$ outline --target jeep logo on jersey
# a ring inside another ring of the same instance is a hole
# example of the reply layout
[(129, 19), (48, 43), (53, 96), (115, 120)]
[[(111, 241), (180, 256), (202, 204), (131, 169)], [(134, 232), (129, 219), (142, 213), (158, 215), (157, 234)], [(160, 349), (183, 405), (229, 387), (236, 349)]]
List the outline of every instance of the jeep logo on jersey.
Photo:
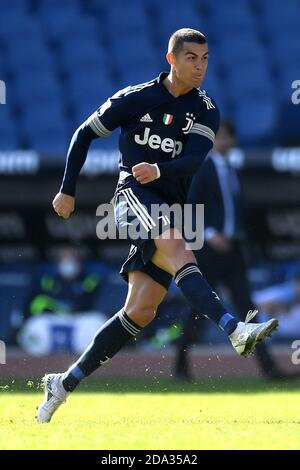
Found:
[(160, 148), (163, 152), (170, 153), (172, 152), (171, 158), (173, 158), (181, 153), (183, 147), (183, 143), (179, 141), (175, 141), (170, 138), (166, 138), (162, 140), (160, 136), (154, 134), (150, 136), (150, 128), (146, 127), (142, 138), (137, 133), (134, 137), (135, 142), (140, 145), (149, 145), (153, 149), (158, 149)]

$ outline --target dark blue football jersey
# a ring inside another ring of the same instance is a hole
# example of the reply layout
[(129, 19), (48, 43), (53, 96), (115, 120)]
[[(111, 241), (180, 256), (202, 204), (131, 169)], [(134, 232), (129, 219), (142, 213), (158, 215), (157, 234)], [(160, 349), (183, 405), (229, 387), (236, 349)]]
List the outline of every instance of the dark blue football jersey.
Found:
[(161, 73), (159, 77), (143, 84), (128, 87), (119, 91), (105, 102), (87, 121), (92, 130), (100, 137), (109, 136), (113, 130), (119, 127), (121, 131), (119, 140), (120, 158), (119, 164), (120, 174), (117, 190), (129, 187), (141, 186), (132, 175), (132, 167), (140, 162), (157, 163), (161, 173), (161, 178), (142, 186), (154, 188), (162, 194), (168, 203), (184, 202), (188, 184), (192, 175), (187, 175), (181, 170), (166, 164), (201, 152), (203, 141), (208, 141), (212, 147), (219, 124), (219, 112), (213, 100), (207, 96), (205, 91), (200, 89), (194, 89), (187, 93), (175, 98), (162, 83), (169, 73)]

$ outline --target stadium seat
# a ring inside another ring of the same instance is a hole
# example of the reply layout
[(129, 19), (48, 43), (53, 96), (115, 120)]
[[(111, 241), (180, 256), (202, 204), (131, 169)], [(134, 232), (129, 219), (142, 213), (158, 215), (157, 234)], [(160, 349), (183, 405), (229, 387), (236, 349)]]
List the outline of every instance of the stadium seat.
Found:
[(16, 76), (16, 86), (15, 90), (18, 103), (24, 105), (24, 106), (33, 104), (37, 105), (43, 101), (44, 106), (47, 103), (51, 104), (55, 100), (63, 101), (63, 89), (60, 82), (58, 80), (53, 74), (45, 75), (47, 74), (38, 74), (35, 76), (25, 74)]
[(12, 17), (8, 17), (5, 15), (0, 14), (0, 38), (2, 41), (19, 40), (20, 45), (25, 41), (20, 41), (20, 38), (26, 38), (26, 41), (30, 41), (42, 36), (41, 35), (42, 29), (39, 20), (28, 15), (24, 14), (20, 12), (17, 15), (15, 11)]
[(251, 144), (256, 146), (270, 144), (270, 139), (272, 139), (272, 133), (277, 124), (279, 116), (279, 111), (274, 100), (262, 97), (258, 100), (252, 99), (241, 101), (235, 111), (234, 116), (237, 129), (239, 144), (247, 146)]
[(58, 127), (59, 128), (53, 129), (49, 129), (41, 130), (37, 133), (32, 135), (28, 135), (29, 139), (29, 147), (37, 151), (42, 153), (57, 154), (58, 156), (65, 155), (67, 151), (71, 136), (71, 134), (65, 131)]
[(42, 40), (42, 36), (38, 35), (34, 38), (29, 39), (31, 40), (21, 42), (17, 40), (10, 41), (7, 45), (7, 52), (8, 62), (13, 73), (17, 74), (30, 72), (33, 76), (38, 71), (45, 68), (53, 69), (54, 65), (53, 57), (47, 46)]
[(291, 64), (300, 64), (300, 27), (298, 32), (290, 31), (290, 32), (280, 36), (274, 35), (270, 40), (268, 46), (268, 55), (271, 57), (278, 68), (287, 68)]
[(60, 147), (63, 141), (66, 147), (67, 138), (69, 134), (69, 127), (64, 113), (59, 101), (44, 105), (42, 102), (35, 106), (29, 106), (23, 109), (22, 118), (22, 130), (33, 145), (34, 142), (34, 148), (40, 150), (40, 149), (49, 147), (54, 148)]
[(244, 64), (242, 67), (229, 68), (227, 71), (227, 92), (231, 99), (234, 100), (237, 105), (242, 102), (243, 98), (248, 96), (252, 96), (252, 98), (257, 100), (263, 97), (267, 97), (270, 99), (275, 99), (276, 88), (271, 78), (271, 75), (268, 69), (265, 65), (259, 66), (255, 63)]
[(300, 5), (298, 0), (290, 0), (283, 6), (282, 2), (278, 1), (266, 0), (259, 0), (258, 4), (261, 15), (261, 23), (263, 27), (267, 34), (271, 37), (278, 35), (278, 32), (284, 31), (287, 33), (290, 31), (299, 31), (300, 27)]
[(44, 31), (47, 37), (53, 41), (59, 43), (68, 39), (73, 38), (91, 38), (93, 41), (97, 35), (97, 23), (95, 18), (84, 16), (80, 16), (75, 13), (70, 16), (68, 15), (64, 16), (52, 15), (43, 19), (43, 23)]
[(74, 42), (72, 40), (61, 43), (60, 56), (60, 63), (65, 72), (69, 75), (78, 74), (76, 73), (94, 74), (105, 75), (107, 67), (106, 53), (100, 45), (88, 38), (84, 41), (78, 40)]
[(266, 58), (264, 46), (260, 42), (254, 32), (239, 33), (239, 39), (237, 42), (235, 33), (228, 33), (225, 37), (221, 37), (216, 46), (216, 54), (220, 59), (224, 66), (230, 68), (249, 63), (257, 64), (262, 67), (266, 62)]
[(0, 136), (1, 134), (0, 143), (0, 151), (11, 150), (15, 150), (19, 148), (19, 144), (18, 137), (17, 127), (11, 111), (8, 105), (0, 105)]
[[(121, 41), (126, 40), (126, 36), (129, 34), (135, 34), (135, 36), (141, 38), (149, 33), (149, 24), (143, 4), (143, 2), (131, 3), (123, 2), (119, 2), (117, 6), (113, 8), (109, 7), (106, 12), (107, 28), (107, 32), (111, 38), (117, 37), (116, 38), (119, 42), (121, 37)], [(116, 31), (119, 33), (116, 35)]]
[(222, 37), (228, 33), (251, 32), (256, 31), (256, 25), (255, 18), (249, 7), (249, 3), (244, 1), (239, 2), (218, 2), (218, 7), (213, 1), (210, 7), (210, 11), (211, 27), (218, 35)]
[(202, 26), (204, 23), (204, 21), (200, 21), (200, 17), (193, 3), (187, 3), (189, 2), (182, 3), (178, 3), (175, 8), (166, 9), (164, 3), (162, 2), (157, 4), (158, 8), (158, 17), (157, 19), (160, 24), (161, 37), (162, 43), (166, 50), (167, 46), (168, 40), (171, 34), (178, 29), (185, 27), (189, 27), (197, 29), (202, 31)]

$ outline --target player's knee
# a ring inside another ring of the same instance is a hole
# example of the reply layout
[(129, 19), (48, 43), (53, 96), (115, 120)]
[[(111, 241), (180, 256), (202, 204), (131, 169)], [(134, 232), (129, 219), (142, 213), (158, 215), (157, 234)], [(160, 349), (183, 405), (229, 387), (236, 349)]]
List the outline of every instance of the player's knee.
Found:
[(182, 239), (172, 239), (167, 240), (167, 244), (165, 239), (162, 244), (161, 242), (159, 248), (165, 255), (172, 257), (178, 255), (183, 254), (185, 250), (185, 241)]
[(155, 317), (156, 316), (157, 306), (155, 305), (145, 305), (143, 306), (137, 306), (132, 308), (127, 312), (126, 312), (130, 319), (132, 320), (139, 325), (139, 326), (144, 327), (150, 323)]

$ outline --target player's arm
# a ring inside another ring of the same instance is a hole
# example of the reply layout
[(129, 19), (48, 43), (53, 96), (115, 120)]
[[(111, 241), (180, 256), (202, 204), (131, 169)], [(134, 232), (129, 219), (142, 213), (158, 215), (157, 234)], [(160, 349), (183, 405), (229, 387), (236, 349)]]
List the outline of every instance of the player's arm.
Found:
[(75, 208), (75, 200), (76, 182), (81, 169), (86, 159), (88, 150), (93, 139), (97, 138), (97, 136), (86, 120), (75, 132), (73, 136), (69, 147), (63, 180), (60, 190), (54, 199), (52, 204), (56, 213), (64, 218), (68, 218)]
[(73, 136), (69, 147), (63, 180), (60, 190), (54, 199), (52, 204), (56, 213), (64, 218), (68, 218), (75, 208), (75, 200), (76, 184), (78, 177), (87, 157), (88, 150), (93, 140), (98, 137), (105, 137), (110, 135), (114, 129), (120, 126), (125, 117), (126, 101), (121, 91), (117, 93), (109, 99), (94, 113), (76, 130)]

